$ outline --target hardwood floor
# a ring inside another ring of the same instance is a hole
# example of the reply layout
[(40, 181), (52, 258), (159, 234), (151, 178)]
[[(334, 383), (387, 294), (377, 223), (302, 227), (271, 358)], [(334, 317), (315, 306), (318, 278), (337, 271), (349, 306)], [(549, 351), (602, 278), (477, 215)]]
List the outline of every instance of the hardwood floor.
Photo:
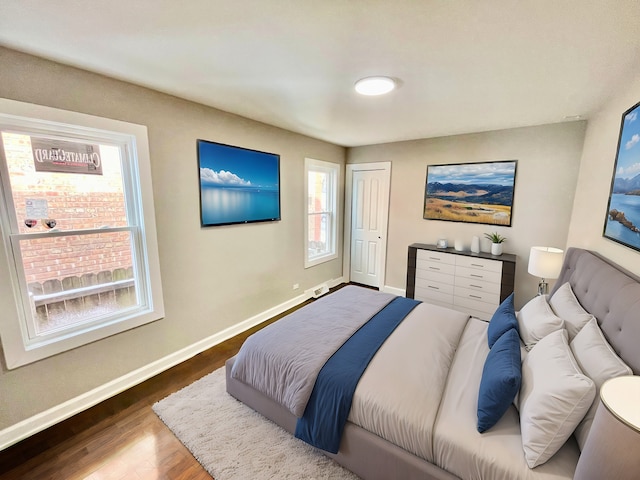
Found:
[(247, 336), (301, 306), (300, 305), (240, 335), (218, 345), (90, 409), (0, 452), (0, 479), (61, 480), (117, 480), (212, 479), (208, 474), (153, 412), (151, 407), (154, 403), (224, 365), (225, 361), (236, 353)]

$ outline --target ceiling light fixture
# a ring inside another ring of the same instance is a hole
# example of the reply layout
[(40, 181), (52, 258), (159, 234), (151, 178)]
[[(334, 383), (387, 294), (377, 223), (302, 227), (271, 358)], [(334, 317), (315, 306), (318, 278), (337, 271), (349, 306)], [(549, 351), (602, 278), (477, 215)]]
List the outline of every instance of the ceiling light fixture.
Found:
[(356, 91), (360, 94), (369, 96), (382, 95), (390, 92), (395, 89), (396, 83), (392, 78), (381, 76), (374, 76), (361, 79), (356, 82), (355, 87)]

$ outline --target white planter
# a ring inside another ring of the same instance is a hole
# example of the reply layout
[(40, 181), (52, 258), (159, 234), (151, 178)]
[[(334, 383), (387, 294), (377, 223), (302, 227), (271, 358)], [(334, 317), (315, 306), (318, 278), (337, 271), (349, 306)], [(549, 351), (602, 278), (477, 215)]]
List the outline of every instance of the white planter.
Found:
[(503, 252), (503, 244), (501, 243), (492, 243), (491, 248), (491, 254), (495, 256), (498, 256), (502, 254)]

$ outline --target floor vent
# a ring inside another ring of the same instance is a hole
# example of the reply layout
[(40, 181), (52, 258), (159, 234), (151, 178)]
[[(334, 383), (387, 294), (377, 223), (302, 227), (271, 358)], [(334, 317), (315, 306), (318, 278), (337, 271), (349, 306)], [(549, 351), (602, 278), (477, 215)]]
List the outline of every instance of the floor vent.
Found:
[(317, 298), (327, 293), (328, 293), (329, 289), (327, 284), (325, 283), (314, 288), (312, 294), (314, 298)]

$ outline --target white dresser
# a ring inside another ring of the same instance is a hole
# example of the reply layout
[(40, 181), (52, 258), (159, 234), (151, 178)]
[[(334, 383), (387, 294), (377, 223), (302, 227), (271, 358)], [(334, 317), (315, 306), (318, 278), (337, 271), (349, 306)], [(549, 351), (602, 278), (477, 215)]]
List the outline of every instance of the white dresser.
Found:
[(498, 306), (513, 290), (515, 267), (515, 256), (508, 254), (493, 256), (489, 254), (473, 254), (469, 252), (458, 252), (452, 249), (440, 249), (432, 245), (414, 244), (409, 247), (409, 254), (407, 276), (407, 297), (452, 308), (485, 320), (489, 320)]

